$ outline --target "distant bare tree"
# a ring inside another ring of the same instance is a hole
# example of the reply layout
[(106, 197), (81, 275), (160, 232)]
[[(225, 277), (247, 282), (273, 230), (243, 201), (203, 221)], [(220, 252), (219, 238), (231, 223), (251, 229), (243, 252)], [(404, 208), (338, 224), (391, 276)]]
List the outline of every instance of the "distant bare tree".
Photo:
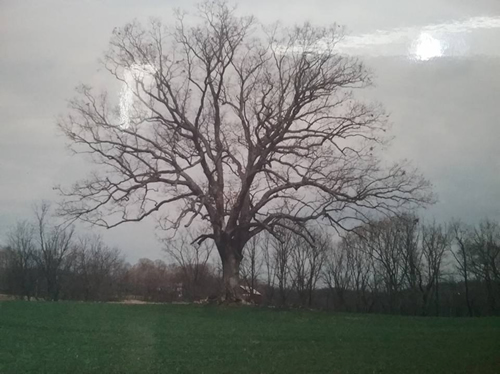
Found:
[(350, 234), (345, 239), (345, 247), (347, 251), (348, 264), (352, 267), (352, 286), (357, 298), (356, 303), (356, 310), (368, 312), (372, 309), (375, 301), (373, 296), (369, 298), (369, 294), (375, 291), (373, 268), (373, 261), (371, 255), (367, 251), (362, 238), (356, 235)]
[(43, 202), (35, 208), (36, 224), (36, 232), (38, 236), (38, 243), (39, 250), (37, 260), (39, 266), (44, 276), (47, 289), (47, 295), (50, 300), (55, 301), (59, 299), (63, 274), (71, 265), (67, 260), (71, 259), (71, 253), (74, 248), (73, 245), (74, 227), (64, 228), (60, 226), (53, 225), (50, 221), (50, 204)]
[(159, 260), (153, 261), (146, 258), (141, 258), (138, 262), (129, 269), (128, 274), (131, 287), (131, 292), (136, 296), (148, 301), (171, 301), (177, 292), (173, 287), (171, 273), (166, 262)]
[(418, 217), (414, 214), (405, 213), (392, 218), (389, 224), (393, 226), (396, 251), (401, 254), (402, 267), (406, 283), (402, 287), (407, 287), (410, 294), (410, 299), (409, 308), (412, 313), (419, 313), (419, 307), (422, 297), (419, 293), (424, 289), (422, 286), (422, 279), (423, 253), (421, 243), (421, 235), (419, 221)]
[(292, 235), (292, 242), (291, 259), (289, 269), (290, 278), (292, 287), (299, 297), (300, 302), (302, 306), (306, 305), (307, 292), (308, 288), (307, 286), (308, 272), (308, 262), (307, 264), (308, 256), (309, 244), (302, 236), (296, 235)]
[(311, 308), (313, 305), (313, 297), (317, 284), (320, 279), (327, 253), (331, 245), (331, 238), (325, 233), (317, 229), (312, 232), (314, 239), (314, 243), (309, 246), (307, 252), (307, 305)]
[(454, 221), (451, 226), (452, 231), (456, 244), (456, 249), (451, 251), (453, 256), (456, 261), (456, 268), (459, 274), (462, 278), (464, 282), (465, 293), (464, 295), (469, 317), (473, 315), (472, 305), (469, 287), (472, 272), (470, 266), (471, 258), (471, 236), (470, 229), (465, 226), (464, 224), (459, 221)]
[(60, 122), (61, 129), (74, 146), (75, 152), (91, 153), (101, 170), (61, 194), (66, 197), (61, 214), (105, 227), (114, 227), (125, 222), (139, 221), (156, 212), (162, 227), (173, 232), (196, 221), (207, 223), (209, 229), (196, 239), (199, 244), (209, 238), (214, 241), (222, 261), (226, 299), (239, 299), (239, 271), (245, 244), (261, 231), (292, 230), (313, 220), (325, 220), (339, 229), (354, 220), (365, 220), (369, 211), (393, 212), (404, 205), (429, 203), (429, 183), (405, 162), (384, 167), (378, 155), (386, 143), (387, 117), (379, 106), (366, 104), (356, 99), (352, 90), (369, 86), (372, 78), (364, 65), (355, 58), (338, 53), (335, 47), (343, 35), (339, 26), (315, 27), (309, 24), (288, 28), (279, 25), (264, 29), (251, 17), (239, 17), (224, 1), (207, 1), (198, 6), (198, 24), (191, 24), (189, 16), (179, 11), (175, 27), (165, 28), (155, 20), (148, 29), (135, 22), (114, 30), (104, 67), (127, 88), (120, 115), (107, 94), (95, 95), (87, 85), (80, 88), (79, 97), (70, 103), (71, 114)]
[(9, 248), (6, 246), (0, 246), (0, 292), (4, 293), (8, 292), (8, 274), (7, 274), (9, 270), (9, 256), (8, 252)]
[(248, 241), (244, 249), (244, 256), (243, 260), (241, 264), (241, 275), (244, 282), (249, 289), (251, 295), (253, 294), (258, 282), (258, 279), (260, 275), (264, 259), (263, 258), (263, 251), (261, 247), (261, 243), (260, 236), (255, 236)]
[(323, 279), (331, 292), (336, 296), (334, 307), (338, 310), (343, 310), (346, 306), (345, 294), (352, 286), (352, 263), (348, 260), (352, 257), (348, 256), (352, 253), (349, 248), (346, 241), (342, 241), (332, 246), (328, 252), (323, 271)]
[(377, 265), (377, 270), (383, 281), (385, 290), (388, 296), (388, 309), (393, 313), (397, 311), (401, 305), (401, 292), (405, 284), (407, 273), (407, 261), (405, 261), (406, 254), (402, 251), (405, 249), (401, 246), (403, 238), (401, 228), (397, 217), (394, 217), (374, 222), (363, 228), (363, 234), (365, 239), (365, 243), (368, 245), (369, 251)]
[(425, 314), (427, 313), (428, 302), (430, 293), (434, 290), (436, 315), (439, 315), (439, 284), (443, 262), (446, 253), (450, 250), (451, 244), (451, 230), (435, 223), (421, 226), (421, 255), (420, 266), (417, 267), (418, 286), (422, 297), (422, 313)]
[(296, 238), (293, 232), (281, 229), (278, 236), (272, 237), (271, 241), (272, 251), (272, 257), (274, 265), (274, 271), (273, 271), (277, 281), (279, 298), (279, 302), (282, 306), (286, 305), (290, 286), (290, 270), (292, 253)]
[(35, 294), (36, 272), (36, 254), (35, 234), (34, 227), (26, 221), (22, 221), (17, 223), (15, 227), (7, 234), (8, 242), (6, 250), (6, 269), (8, 281), (12, 292), (24, 296), (29, 300)]
[(123, 281), (125, 262), (123, 256), (118, 249), (108, 247), (98, 235), (81, 237), (75, 245), (75, 249), (72, 254), (72, 261), (71, 266), (74, 284), (68, 285), (82, 290), (81, 298), (84, 300), (108, 300), (118, 295), (118, 284)]
[(497, 309), (497, 303), (500, 296), (500, 225), (492, 220), (487, 219), (480, 223), (478, 227), (473, 230), (472, 236), (471, 251), (472, 257), (471, 266), (476, 276), (484, 282), (486, 288), (488, 305), (491, 313), (495, 313)]
[(189, 299), (199, 299), (203, 293), (204, 285), (210, 272), (209, 263), (213, 249), (212, 243), (204, 243), (200, 245), (193, 244), (193, 237), (186, 233), (181, 235), (175, 240), (164, 240), (164, 250), (180, 269), (183, 275), (182, 280), (183, 286), (183, 290)]
[(273, 301), (276, 281), (276, 268), (274, 264), (274, 259), (272, 243), (272, 236), (268, 233), (264, 233), (261, 240), (262, 242), (262, 254), (265, 273), (266, 296), (267, 300), (265, 300), (269, 303)]
[(338, 243), (331, 245), (327, 253), (322, 273), (323, 279), (329, 289), (336, 297), (338, 304), (333, 306), (337, 309), (342, 310), (347, 308), (346, 295), (347, 291), (354, 291), (356, 294), (356, 310), (370, 311), (373, 305), (368, 298), (368, 294), (373, 291), (373, 263), (368, 249), (366, 244), (362, 238), (354, 233), (348, 233)]
[(310, 229), (314, 241), (312, 244), (299, 235), (294, 235), (293, 240), (293, 245), (291, 253), (290, 273), (293, 287), (297, 293), (302, 305), (312, 307), (313, 293), (320, 277), (322, 268), (328, 248), (330, 244), (327, 236), (316, 229)]

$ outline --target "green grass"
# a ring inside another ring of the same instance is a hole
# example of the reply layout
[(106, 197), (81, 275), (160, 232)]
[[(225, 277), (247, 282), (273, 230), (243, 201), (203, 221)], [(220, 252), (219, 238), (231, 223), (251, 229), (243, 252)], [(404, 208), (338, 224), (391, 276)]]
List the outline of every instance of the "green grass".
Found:
[(500, 373), (500, 318), (463, 319), (398, 317), (375, 315), (352, 315), (302, 311), (278, 311), (246, 307), (222, 307), (179, 305), (134, 305), (5, 301), (0, 303), (0, 373), (271, 373)]

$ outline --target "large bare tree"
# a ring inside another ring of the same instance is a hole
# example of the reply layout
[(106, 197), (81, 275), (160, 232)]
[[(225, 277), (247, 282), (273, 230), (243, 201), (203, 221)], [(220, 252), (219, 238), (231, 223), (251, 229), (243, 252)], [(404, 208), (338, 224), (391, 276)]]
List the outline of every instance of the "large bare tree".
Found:
[(245, 243), (263, 230), (274, 232), (278, 227), (294, 231), (310, 220), (325, 220), (338, 228), (348, 225), (349, 220), (365, 218), (370, 211), (392, 212), (409, 203), (425, 203), (429, 197), (428, 182), (406, 163), (384, 165), (379, 154), (386, 144), (387, 117), (378, 105), (370, 105), (357, 100), (352, 91), (371, 85), (371, 75), (358, 59), (337, 53), (336, 45), (343, 35), (340, 26), (314, 27), (310, 24), (289, 28), (278, 25), (263, 27), (252, 17), (241, 17), (225, 2), (209, 1), (199, 5), (194, 17), (178, 11), (175, 26), (165, 27), (155, 20), (146, 28), (134, 22), (114, 31), (102, 64), (125, 87), (119, 106), (106, 94), (95, 94), (87, 85), (79, 88), (79, 96), (70, 102), (71, 114), (59, 123), (76, 152), (90, 153), (100, 168), (88, 178), (61, 192), (66, 198), (61, 210), (63, 214), (109, 228), (128, 222), (141, 220), (154, 213), (164, 229), (175, 231), (180, 227), (195, 224), (207, 230), (195, 241), (214, 240), (221, 258), (227, 298), (238, 298), (239, 269)]

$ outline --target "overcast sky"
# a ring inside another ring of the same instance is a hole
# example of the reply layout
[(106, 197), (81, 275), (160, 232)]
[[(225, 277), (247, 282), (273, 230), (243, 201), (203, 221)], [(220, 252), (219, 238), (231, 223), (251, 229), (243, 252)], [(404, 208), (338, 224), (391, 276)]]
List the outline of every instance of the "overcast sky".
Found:
[[(471, 223), (485, 217), (500, 218), (500, 0), (435, 0), (413, 1), (389, 0), (321, 0), (298, 1), (253, 0), (239, 2), (240, 13), (253, 14), (264, 23), (279, 21), (290, 24), (308, 21), (318, 24), (338, 23), (347, 26), (348, 36), (339, 47), (343, 52), (361, 56), (376, 75), (376, 86), (364, 94), (382, 103), (391, 115), (395, 140), (389, 152), (394, 159), (409, 158), (434, 184), (440, 202), (426, 212), (427, 217), (442, 221), (457, 217)], [(30, 218), (32, 204), (42, 199), (57, 200), (52, 187), (57, 184), (67, 185), (84, 176), (90, 167), (81, 157), (71, 155), (65, 148), (65, 140), (56, 130), (56, 117), (66, 112), (66, 100), (73, 96), (74, 87), (81, 83), (101, 86), (105, 72), (99, 71), (98, 59), (106, 48), (112, 29), (134, 19), (145, 20), (152, 15), (168, 22), (172, 8), (181, 6), (190, 10), (195, 1), (139, 0), (0, 0), (0, 243), (5, 240), (5, 232), (19, 219)], [(124, 226), (102, 233), (108, 244), (120, 247), (132, 262), (141, 257), (159, 258), (163, 256), (155, 237), (153, 220)]]

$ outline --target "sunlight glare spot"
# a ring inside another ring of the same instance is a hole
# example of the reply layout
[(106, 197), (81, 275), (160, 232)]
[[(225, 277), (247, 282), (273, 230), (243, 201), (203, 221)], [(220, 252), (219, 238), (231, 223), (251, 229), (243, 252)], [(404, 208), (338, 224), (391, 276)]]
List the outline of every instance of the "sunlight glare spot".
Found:
[(422, 61), (426, 61), (436, 57), (441, 57), (443, 54), (443, 49), (440, 41), (431, 35), (427, 33), (421, 33), (419, 37), (414, 45), (414, 55), (418, 60)]

